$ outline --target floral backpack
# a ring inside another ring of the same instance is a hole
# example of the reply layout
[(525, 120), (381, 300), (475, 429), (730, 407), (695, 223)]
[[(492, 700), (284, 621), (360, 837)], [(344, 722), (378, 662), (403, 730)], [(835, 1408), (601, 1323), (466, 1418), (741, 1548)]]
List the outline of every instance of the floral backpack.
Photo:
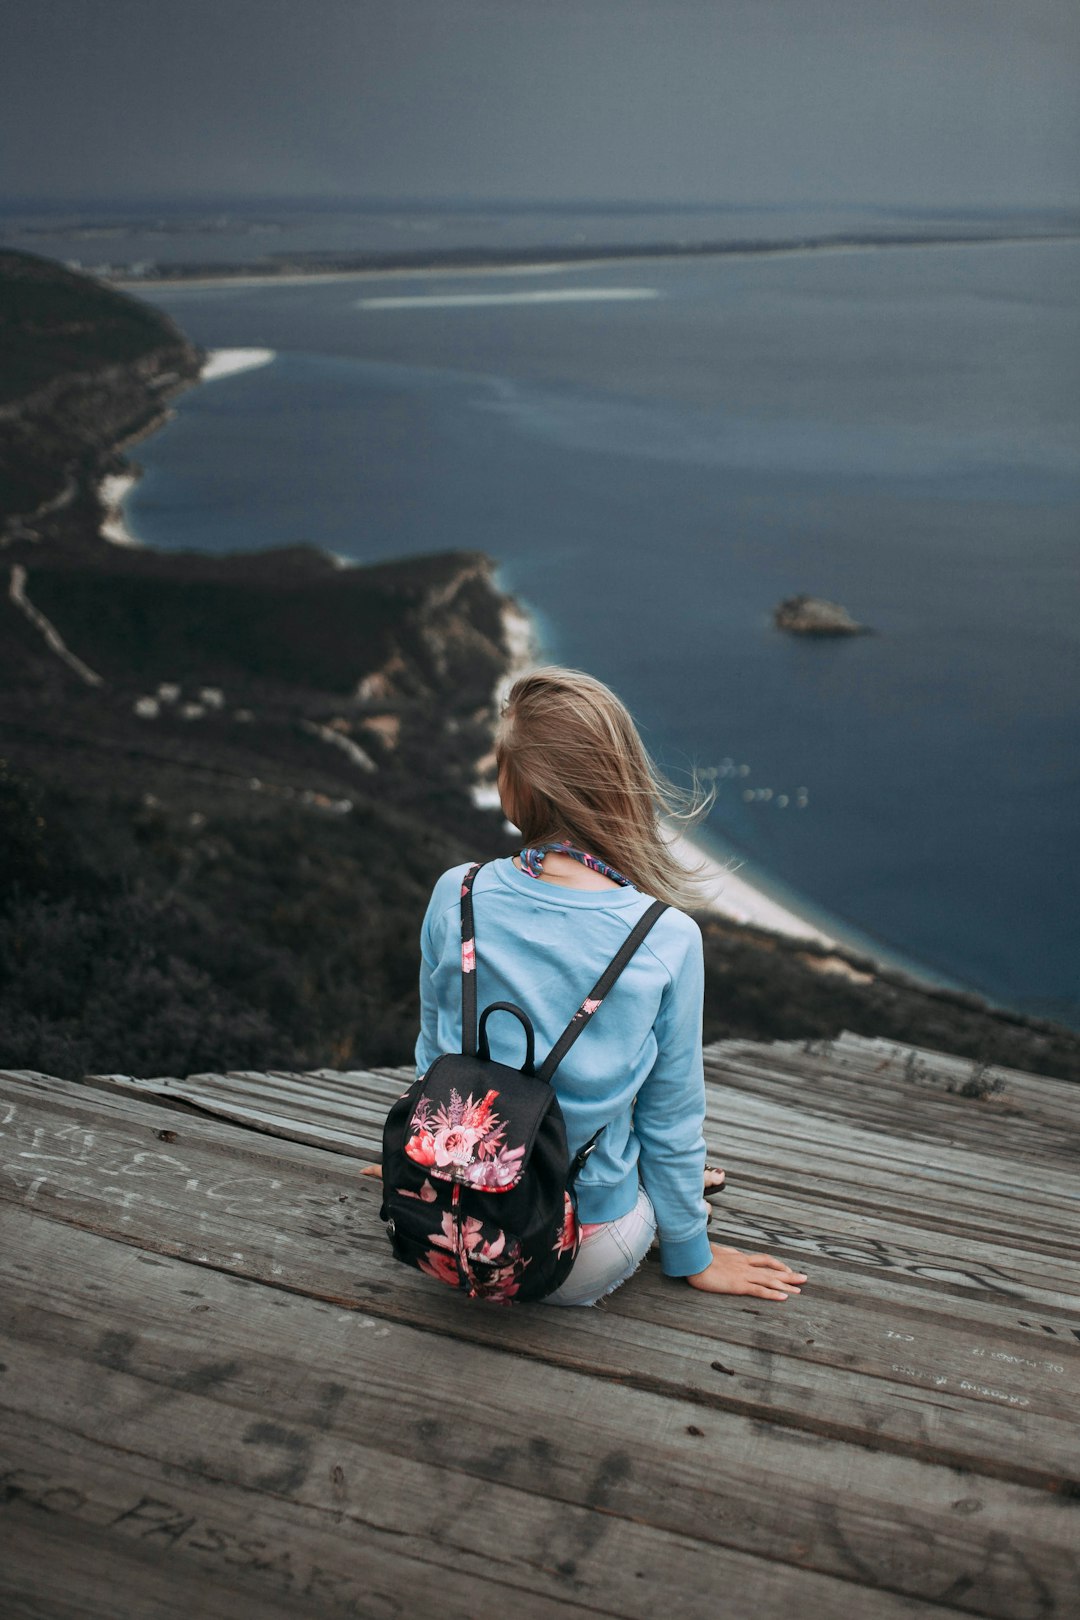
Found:
[[(534, 1031), (527, 1013), (511, 1002), (493, 1002), (476, 1018), (475, 934), (471, 888), (482, 863), (475, 863), (464, 876), (461, 894), (462, 984), (462, 1052), (441, 1055), (389, 1110), (383, 1131), (383, 1202), (380, 1210), (395, 1257), (472, 1297), (507, 1303), (539, 1300), (566, 1280), (578, 1252), (575, 1181), (601, 1132), (569, 1159), (564, 1118), (550, 1079), (666, 906), (656, 900), (638, 921), (539, 1068), (534, 1063)], [(520, 1070), (491, 1060), (486, 1025), (495, 1012), (509, 1013), (521, 1021), (526, 1037), (526, 1060)]]

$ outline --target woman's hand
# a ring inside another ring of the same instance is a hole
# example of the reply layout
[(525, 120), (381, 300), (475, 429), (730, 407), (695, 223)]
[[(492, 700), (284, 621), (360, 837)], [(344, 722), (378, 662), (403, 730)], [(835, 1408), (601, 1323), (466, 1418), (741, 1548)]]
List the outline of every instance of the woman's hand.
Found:
[(712, 1260), (705, 1270), (687, 1277), (687, 1282), (693, 1287), (706, 1292), (734, 1295), (753, 1295), (764, 1298), (782, 1300), (792, 1293), (801, 1293), (799, 1285), (807, 1280), (806, 1275), (792, 1271), (785, 1262), (766, 1254), (746, 1254), (734, 1248), (712, 1243)]

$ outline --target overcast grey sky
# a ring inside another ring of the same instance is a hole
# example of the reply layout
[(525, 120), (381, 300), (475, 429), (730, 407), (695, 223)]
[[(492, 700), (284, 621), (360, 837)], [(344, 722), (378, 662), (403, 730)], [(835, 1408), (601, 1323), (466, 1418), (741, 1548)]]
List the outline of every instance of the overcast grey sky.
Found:
[(940, 205), (1056, 204), (1080, 202), (1080, 7), (1067, 0), (0, 0), (0, 197), (80, 199), (225, 195), (394, 196), (765, 202), (824, 200)]

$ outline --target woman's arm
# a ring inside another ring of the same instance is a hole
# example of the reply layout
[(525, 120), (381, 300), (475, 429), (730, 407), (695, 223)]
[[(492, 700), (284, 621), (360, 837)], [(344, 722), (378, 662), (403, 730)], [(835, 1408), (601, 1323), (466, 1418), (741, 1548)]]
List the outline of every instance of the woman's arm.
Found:
[(685, 955), (665, 986), (654, 1028), (658, 1049), (652, 1069), (635, 1098), (633, 1128), (640, 1145), (639, 1172), (657, 1216), (662, 1267), (666, 1275), (681, 1276), (697, 1273), (710, 1265), (711, 1253), (707, 1232), (709, 1209), (702, 1196), (705, 1147), (703, 1131), (705, 1100), (702, 1048), (704, 965), (700, 929), (686, 918)]
[(682, 966), (665, 990), (655, 1028), (658, 1045), (657, 1059), (635, 1102), (634, 1129), (641, 1146), (639, 1173), (657, 1213), (662, 1267), (666, 1275), (683, 1276), (698, 1291), (782, 1299), (799, 1291), (806, 1274), (794, 1272), (784, 1262), (764, 1254), (746, 1254), (734, 1248), (709, 1242), (707, 1234), (708, 1208), (702, 1197), (705, 1145), (703, 1131), (705, 1103), (702, 1045), (704, 970), (701, 930), (694, 926)]

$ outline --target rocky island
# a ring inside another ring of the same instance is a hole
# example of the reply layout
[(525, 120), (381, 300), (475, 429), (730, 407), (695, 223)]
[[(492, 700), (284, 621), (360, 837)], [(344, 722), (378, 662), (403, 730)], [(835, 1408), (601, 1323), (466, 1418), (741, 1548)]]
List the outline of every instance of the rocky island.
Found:
[[(170, 398), (199, 379), (205, 358), (166, 317), (122, 293), (29, 254), (0, 253), (0, 337), (6, 378), (0, 420), (0, 1067), (77, 1078), (90, 1071), (151, 1075), (408, 1063), (417, 1027), (418, 929), (434, 877), (456, 861), (510, 853), (502, 815), (477, 803), (476, 785), (489, 760), (496, 685), (514, 665), (514, 603), (496, 588), (491, 558), (461, 551), (351, 568), (313, 546), (229, 556), (152, 551), (103, 539), (102, 478), (130, 473), (129, 446), (164, 420)], [(991, 1063), (1080, 1078), (1080, 1036), (1062, 1027), (996, 1011), (975, 997), (937, 991), (845, 954), (703, 915), (707, 971), (705, 1038), (830, 1040), (844, 1029), (962, 1054), (980, 1076)]]
[(845, 636), (871, 633), (868, 627), (855, 621), (844, 607), (824, 599), (805, 594), (797, 594), (783, 600), (774, 611), (774, 622), (777, 628), (790, 633), (808, 636)]

